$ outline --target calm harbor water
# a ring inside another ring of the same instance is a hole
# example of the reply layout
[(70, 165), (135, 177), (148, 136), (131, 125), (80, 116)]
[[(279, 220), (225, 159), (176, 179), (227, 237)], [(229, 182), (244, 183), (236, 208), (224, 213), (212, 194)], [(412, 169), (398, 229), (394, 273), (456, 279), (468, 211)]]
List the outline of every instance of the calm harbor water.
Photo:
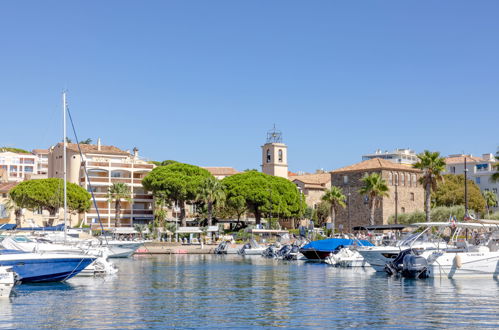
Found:
[(115, 276), (104, 278), (76, 278), (67, 283), (59, 283), (17, 286), (15, 295), (9, 299), (0, 299), (0, 328), (92, 328), (258, 328), (282, 327), (299, 328), (411, 328), (472, 327), (483, 328), (499, 326), (499, 285), (496, 281), (485, 279), (433, 280), (410, 280), (390, 278), (382, 274), (360, 269), (340, 269), (321, 264), (267, 260), (259, 257), (200, 255), (174, 255), (170, 256), (139, 256), (129, 259), (115, 261), (121, 271)]

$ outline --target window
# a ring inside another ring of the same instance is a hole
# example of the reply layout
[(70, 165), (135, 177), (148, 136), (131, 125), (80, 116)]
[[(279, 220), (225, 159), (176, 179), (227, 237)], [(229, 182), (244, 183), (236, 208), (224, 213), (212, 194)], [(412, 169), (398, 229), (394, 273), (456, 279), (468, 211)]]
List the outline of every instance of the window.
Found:
[(398, 173), (395, 173), (394, 176), (395, 181), (395, 185), (398, 185), (399, 181), (399, 178)]
[(282, 149), (279, 149), (278, 154), (278, 158), (279, 162), (283, 162), (283, 154)]
[(404, 186), (405, 186), (405, 177), (404, 173), (401, 173), (401, 185)]
[(122, 177), (122, 173), (120, 172), (112, 172), (111, 175), (111, 177), (115, 178), (119, 178)]
[(25, 172), (33, 172), (33, 166), (25, 166), (24, 169)]
[(405, 207), (402, 207), (401, 210), (402, 213), (405, 213)]
[(349, 176), (345, 175), (343, 177), (343, 182), (344, 184), (348, 184), (348, 177)]
[(267, 149), (266, 155), (267, 163), (270, 163), (271, 159), (270, 149)]
[(410, 200), (413, 201), (415, 200), (415, 196), (413, 192), (411, 192), (410, 195)]
[(411, 186), (411, 181), (410, 174), (407, 173), (406, 176), (406, 182), (407, 186)]
[(456, 167), (455, 166), (451, 166), (450, 168), (450, 172), (454, 174), (456, 173)]
[(392, 184), (393, 186), (393, 176), (391, 172), (388, 173), (388, 179), (390, 187)]
[(416, 187), (417, 185), (417, 178), (415, 174), (412, 174), (412, 178), (413, 186)]

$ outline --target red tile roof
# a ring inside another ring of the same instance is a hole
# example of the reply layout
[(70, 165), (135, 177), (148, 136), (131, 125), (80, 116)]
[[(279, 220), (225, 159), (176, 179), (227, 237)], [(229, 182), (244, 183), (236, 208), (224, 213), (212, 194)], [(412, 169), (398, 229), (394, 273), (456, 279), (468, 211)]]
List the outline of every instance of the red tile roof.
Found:
[(17, 182), (7, 182), (5, 183), (0, 183), (0, 193), (7, 193), (14, 187), (19, 183)]
[(484, 160), (480, 157), (466, 156), (463, 155), (459, 156), (453, 156), (445, 158), (446, 165), (447, 164), (464, 164), (464, 159), (466, 158), (467, 163), (474, 163), (483, 161)]
[[(98, 145), (88, 144), (80, 144), (79, 146), (80, 146), (82, 153), (87, 154), (87, 153), (94, 154), (109, 154), (126, 155), (130, 155), (130, 153), (126, 151), (120, 149), (114, 146), (109, 146), (101, 145), (100, 147), (100, 151)], [(68, 149), (77, 152), (79, 152), (78, 147), (78, 144), (72, 143), (68, 143), (67, 146)], [(59, 147), (63, 147), (62, 143), (58, 143), (57, 146)]]
[(335, 173), (352, 172), (367, 170), (399, 170), (417, 172), (422, 172), (418, 169), (415, 169), (410, 165), (394, 163), (390, 161), (384, 159), (378, 158), (374, 158), (362, 162), (331, 171), (331, 173)]
[(236, 174), (237, 174), (240, 172), (235, 169), (231, 167), (201, 167), (209, 171), (212, 175), (217, 176), (228, 176)]

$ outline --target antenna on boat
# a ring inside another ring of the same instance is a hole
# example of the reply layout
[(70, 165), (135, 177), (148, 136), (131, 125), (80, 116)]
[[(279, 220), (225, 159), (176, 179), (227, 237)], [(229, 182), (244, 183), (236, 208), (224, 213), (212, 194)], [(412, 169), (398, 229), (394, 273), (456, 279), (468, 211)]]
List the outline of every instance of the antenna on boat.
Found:
[(67, 104), (66, 99), (66, 91), (63, 91), (62, 95), (63, 101), (63, 169), (64, 191), (64, 214), (63, 212), (64, 220), (64, 240), (66, 243), (67, 237), (66, 238), (67, 233), (67, 162), (66, 158), (67, 148), (66, 115)]

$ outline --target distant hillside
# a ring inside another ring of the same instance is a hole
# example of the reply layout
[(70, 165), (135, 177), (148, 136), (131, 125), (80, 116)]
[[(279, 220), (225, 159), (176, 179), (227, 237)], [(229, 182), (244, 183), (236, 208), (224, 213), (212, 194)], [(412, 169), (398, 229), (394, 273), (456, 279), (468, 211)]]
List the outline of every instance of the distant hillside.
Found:
[(2, 147), (1, 146), (0, 151), (4, 152), (9, 151), (15, 153), (24, 153), (28, 154), (32, 153), (23, 149), (17, 148), (6, 147)]

